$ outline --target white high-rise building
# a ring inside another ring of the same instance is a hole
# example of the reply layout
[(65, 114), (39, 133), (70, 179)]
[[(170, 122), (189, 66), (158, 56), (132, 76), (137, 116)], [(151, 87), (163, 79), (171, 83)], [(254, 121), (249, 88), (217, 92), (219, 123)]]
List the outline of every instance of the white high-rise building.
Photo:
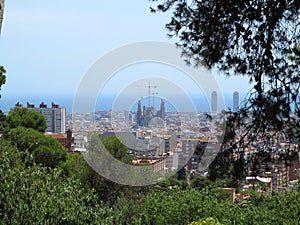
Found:
[(233, 112), (235, 112), (239, 111), (239, 94), (236, 90), (233, 94)]
[(46, 104), (42, 103), (41, 103), (39, 108), (34, 106), (34, 105), (27, 103), (27, 108), (31, 110), (34, 110), (39, 112), (45, 117), (46, 121), (47, 127), (45, 131), (47, 133), (66, 133), (66, 108), (61, 108), (57, 105), (53, 103), (51, 108), (48, 108)]
[(217, 92), (215, 91), (213, 91), (211, 95), (211, 111), (213, 112), (217, 112), (217, 103), (218, 105), (217, 100)]

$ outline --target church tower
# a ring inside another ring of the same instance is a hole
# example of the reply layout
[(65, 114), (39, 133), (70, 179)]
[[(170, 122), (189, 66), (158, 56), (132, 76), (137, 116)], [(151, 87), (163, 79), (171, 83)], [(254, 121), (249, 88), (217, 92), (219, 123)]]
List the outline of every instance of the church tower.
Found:
[(161, 99), (160, 110), (160, 118), (164, 120), (165, 120), (165, 103), (163, 99)]

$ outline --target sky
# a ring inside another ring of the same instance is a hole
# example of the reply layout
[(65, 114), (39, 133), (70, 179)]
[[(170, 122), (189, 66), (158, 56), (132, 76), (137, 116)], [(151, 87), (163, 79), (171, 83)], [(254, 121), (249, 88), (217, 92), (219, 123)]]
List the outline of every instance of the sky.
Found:
[[(0, 41), (0, 64), (7, 69), (7, 83), (2, 87), (1, 94), (3, 98), (10, 96), (41, 96), (46, 95), (51, 96), (74, 95), (88, 70), (99, 58), (119, 47), (136, 42), (149, 41), (159, 41), (173, 43), (177, 40), (168, 38), (165, 24), (169, 21), (171, 14), (151, 14), (149, 8), (156, 4), (145, 0), (137, 0), (125, 1), (121, 0), (111, 1), (88, 0), (90, 1), (76, 0), (53, 1), (47, 0), (40, 1), (34, 0), (19, 1), (6, 1), (5, 6), (4, 21)], [(182, 88), (197, 94), (198, 90), (188, 83), (186, 79), (176, 75), (173, 69), (169, 70), (162, 66), (153, 66), (153, 68), (147, 64), (144, 68), (140, 66), (118, 72), (106, 85), (104, 89), (108, 92), (123, 89), (137, 81), (136, 77), (131, 82), (130, 74), (138, 74), (146, 70), (150, 76), (155, 76), (162, 72), (169, 75), (168, 79), (175, 80)], [(235, 91), (242, 93), (248, 92), (250, 87), (246, 78), (237, 77), (225, 78), (221, 73), (214, 73), (221, 90), (225, 94), (231, 94)], [(138, 84), (143, 85), (143, 80)]]

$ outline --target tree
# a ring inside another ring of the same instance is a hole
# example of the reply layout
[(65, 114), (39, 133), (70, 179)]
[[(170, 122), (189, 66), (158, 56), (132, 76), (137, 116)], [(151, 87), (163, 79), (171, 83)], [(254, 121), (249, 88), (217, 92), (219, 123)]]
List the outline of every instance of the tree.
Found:
[(219, 220), (217, 220), (213, 218), (209, 217), (209, 218), (201, 220), (202, 221), (197, 222), (193, 222), (188, 225), (223, 225), (217, 221)]
[(181, 168), (177, 171), (177, 179), (180, 180), (186, 180), (187, 178), (186, 172), (187, 174), (185, 167), (183, 167)]
[(67, 154), (67, 158), (65, 162), (64, 162), (60, 165), (64, 172), (67, 177), (74, 177), (81, 181), (84, 185), (85, 183), (86, 185), (89, 172), (89, 167), (82, 154)]
[(1, 109), (0, 112), (0, 133), (3, 137), (7, 137), (7, 135), (9, 131), (9, 125), (6, 120), (6, 116), (2, 111)]
[(111, 210), (103, 205), (101, 207), (97, 198), (92, 189), (83, 188), (77, 179), (63, 177), (61, 170), (45, 168), (38, 166), (26, 167), (21, 161), (20, 157), (20, 152), (2, 139), (0, 139), (0, 178), (1, 182), (0, 187), (0, 224), (104, 224), (109, 223)]
[(183, 56), (187, 63), (194, 65), (204, 64), (210, 69), (218, 69), (228, 76), (233, 75), (239, 75), (248, 76), (253, 88), (249, 93), (248, 97), (239, 114), (235, 115), (237, 123), (243, 127), (245, 135), (251, 131), (255, 133), (271, 130), (283, 132), (290, 136), (294, 134), (295, 128), (299, 127), (299, 120), (290, 114), (293, 110), (300, 117), (298, 92), (300, 80), (299, 71), (299, 63), (291, 63), (287, 56), (292, 53), (291, 44), (299, 44), (300, 36), (300, 4), (298, 0), (284, 1), (265, 0), (261, 1), (239, 1), (231, 0), (227, 1), (219, 0), (213, 1), (199, 0), (189, 1), (163, 0), (155, 9), (151, 8), (151, 12), (165, 12), (169, 11), (173, 13), (170, 21), (166, 26), (169, 36), (178, 38), (177, 44), (182, 50)]
[[(124, 143), (116, 137), (109, 137), (105, 139), (101, 139), (97, 133), (91, 133), (86, 146), (88, 152), (84, 156), (85, 162), (82, 157), (68, 157), (67, 162), (62, 164), (62, 168), (65, 170), (66, 174), (73, 176), (79, 177), (83, 184), (95, 189), (98, 195), (99, 199), (106, 202), (112, 203), (116, 201), (119, 197), (124, 196), (129, 199), (134, 198), (138, 195), (145, 192), (149, 191), (150, 186), (140, 187), (134, 187), (117, 183), (109, 179), (108, 178), (107, 174), (112, 173), (118, 174), (118, 172), (111, 169), (112, 168), (109, 160), (104, 160), (102, 159), (106, 157), (101, 154), (101, 151), (107, 151), (108, 155), (110, 154), (118, 160), (124, 163), (132, 164), (133, 157), (128, 155), (128, 150)], [(136, 174), (134, 166), (131, 171), (127, 171), (128, 175), (132, 173), (133, 178)], [(97, 169), (97, 165), (101, 166), (100, 172), (103, 168), (107, 173), (99, 173), (99, 170)], [(147, 177), (142, 177), (142, 179), (150, 179)], [(102, 160), (101, 162), (97, 160)]]
[[(1, 90), (2, 85), (6, 83), (6, 71), (3, 66), (0, 66), (0, 90)], [(0, 97), (1, 99), (1, 94)], [(0, 26), (1, 28), (1, 24)]]
[(33, 156), (33, 161), (37, 164), (42, 164), (43, 166), (50, 167), (55, 168), (53, 167), (58, 167), (61, 163), (65, 161), (67, 156), (67, 150), (54, 139), (51, 137), (47, 137), (43, 134), (31, 128), (27, 128), (20, 126), (12, 129), (9, 133), (9, 139), (14, 147), (15, 146), (23, 155), (23, 160), (26, 160), (26, 157), (28, 157), (28, 154)]
[[(3, 113), (1, 109), (0, 112), (0, 134), (4, 135), (2, 136), (6, 136), (6, 135), (8, 131), (8, 125), (6, 121), (6, 117), (4, 113)], [(6, 71), (3, 66), (0, 66), (0, 91), (3, 84), (4, 85), (6, 82)], [(0, 97), (1, 99), (1, 95), (0, 93)], [(1, 28), (1, 24), (0, 26)]]
[(298, 63), (300, 63), (300, 45), (295, 45), (292, 50), (293, 51), (293, 55), (290, 55), (289, 58), (290, 60), (295, 61)]
[(226, 151), (224, 152), (220, 152), (209, 166), (208, 171), (208, 178), (212, 181), (218, 181), (222, 180), (219, 184), (219, 185), (229, 187), (238, 187), (240, 183), (244, 180), (245, 176), (245, 167), (243, 159), (241, 157), (237, 158), (235, 158), (231, 151)]
[(120, 198), (113, 206), (113, 213), (112, 217), (114, 224), (188, 224), (194, 221), (200, 221), (203, 223), (191, 223), (194, 224), (228, 224), (243, 224), (247, 225), (256, 224), (299, 224), (300, 193), (296, 191), (287, 192), (283, 192), (271, 197), (265, 197), (254, 192), (250, 192), (250, 199), (239, 204), (233, 204), (229, 201), (230, 197), (230, 192), (222, 189), (217, 189), (210, 192), (204, 189), (200, 191), (191, 189), (183, 191), (179, 190), (155, 193), (144, 195), (137, 201)]
[(219, 201), (215, 196), (204, 189), (200, 191), (192, 189), (190, 190), (175, 190), (164, 192), (152, 193), (141, 196), (141, 198), (136, 201), (123, 199), (124, 198), (119, 199), (113, 207), (115, 214), (113, 217), (115, 225), (116, 224), (188, 224), (193, 221), (198, 221), (208, 217), (213, 217), (222, 222), (219, 218), (230, 210), (230, 203), (227, 201)]
[(33, 152), (33, 157), (36, 164), (41, 164), (42, 166), (54, 168), (58, 167), (60, 164), (66, 160), (66, 151), (64, 151), (60, 148), (55, 148), (44, 145), (39, 145)]
[(26, 109), (28, 108), (15, 107), (15, 108), (11, 110), (7, 116), (7, 121), (11, 129), (20, 126), (22, 126), (28, 128), (32, 128), (40, 132), (44, 133), (47, 127), (45, 117), (40, 113), (32, 110)]
[(198, 177), (192, 179), (192, 184), (191, 182), (192, 187), (198, 190), (209, 187), (213, 187), (214, 185), (214, 183), (210, 180), (207, 178), (202, 176), (198, 176)]
[(128, 164), (132, 164), (133, 157), (129, 155), (128, 154), (128, 149), (125, 144), (125, 142), (124, 142), (117, 137), (108, 137), (100, 141), (102, 142), (102, 143), (109, 152), (117, 159), (123, 162)]
[(9, 139), (11, 142), (19, 151), (23, 151), (23, 152), (27, 151), (31, 154), (36, 148), (42, 144), (42, 140), (46, 137), (43, 134), (31, 128), (27, 128), (20, 126), (10, 130), (9, 135)]

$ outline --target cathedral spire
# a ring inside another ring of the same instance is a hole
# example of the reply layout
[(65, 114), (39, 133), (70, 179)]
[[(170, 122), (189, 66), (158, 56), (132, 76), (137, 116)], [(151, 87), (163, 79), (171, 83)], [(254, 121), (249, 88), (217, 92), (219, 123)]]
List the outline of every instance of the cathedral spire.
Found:
[(143, 118), (142, 111), (141, 100), (138, 101), (137, 116), (137, 121), (138, 125), (142, 125)]
[(161, 119), (165, 120), (165, 103), (163, 99), (161, 99), (160, 110), (160, 115)]

